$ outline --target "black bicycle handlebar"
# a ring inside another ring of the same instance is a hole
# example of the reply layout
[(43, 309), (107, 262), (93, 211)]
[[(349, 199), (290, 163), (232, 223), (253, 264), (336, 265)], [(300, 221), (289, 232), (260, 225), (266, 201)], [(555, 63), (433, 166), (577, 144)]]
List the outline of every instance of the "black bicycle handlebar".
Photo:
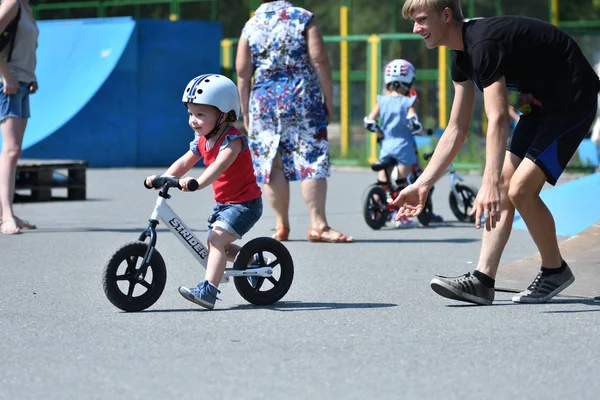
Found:
[[(181, 190), (182, 188), (179, 183), (179, 178), (170, 176), (158, 176), (153, 179), (152, 186), (149, 187), (144, 179), (144, 186), (149, 189), (159, 189), (165, 187), (169, 188), (171, 187), (175, 187)], [(188, 182), (187, 189), (190, 191), (194, 191), (198, 189), (199, 185), (197, 180), (193, 179)]]
[(190, 191), (196, 191), (199, 187), (199, 185), (196, 179), (193, 179), (189, 181), (187, 185), (187, 189)]

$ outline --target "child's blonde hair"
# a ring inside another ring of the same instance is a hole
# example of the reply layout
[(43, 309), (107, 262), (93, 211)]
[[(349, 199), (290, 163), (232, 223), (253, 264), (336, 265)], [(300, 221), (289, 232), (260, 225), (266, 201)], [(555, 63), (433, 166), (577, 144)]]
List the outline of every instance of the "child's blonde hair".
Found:
[(434, 10), (440, 14), (445, 8), (449, 8), (452, 12), (454, 20), (460, 20), (464, 19), (460, 4), (460, 0), (406, 0), (402, 9), (402, 14), (405, 19), (408, 19), (413, 12), (419, 10)]

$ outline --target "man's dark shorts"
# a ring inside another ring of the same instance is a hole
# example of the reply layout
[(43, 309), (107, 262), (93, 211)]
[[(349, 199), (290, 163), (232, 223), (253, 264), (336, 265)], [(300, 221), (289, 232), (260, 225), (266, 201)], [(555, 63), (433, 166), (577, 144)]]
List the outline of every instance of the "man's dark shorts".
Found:
[(592, 101), (584, 102), (579, 106), (560, 111), (547, 111), (534, 107), (531, 113), (522, 115), (510, 139), (507, 150), (522, 159), (526, 157), (535, 163), (545, 173), (548, 183), (555, 185), (570, 159), (577, 150), (580, 144), (587, 134), (596, 117), (597, 99), (595, 95)]

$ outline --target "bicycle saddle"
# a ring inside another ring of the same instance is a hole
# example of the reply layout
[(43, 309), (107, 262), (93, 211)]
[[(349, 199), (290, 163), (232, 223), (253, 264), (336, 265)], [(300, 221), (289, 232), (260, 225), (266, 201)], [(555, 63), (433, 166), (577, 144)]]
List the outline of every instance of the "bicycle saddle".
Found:
[(386, 169), (395, 167), (397, 165), (397, 161), (394, 159), (390, 157), (391, 158), (385, 158), (376, 162), (371, 164), (371, 169), (374, 171), (378, 171)]

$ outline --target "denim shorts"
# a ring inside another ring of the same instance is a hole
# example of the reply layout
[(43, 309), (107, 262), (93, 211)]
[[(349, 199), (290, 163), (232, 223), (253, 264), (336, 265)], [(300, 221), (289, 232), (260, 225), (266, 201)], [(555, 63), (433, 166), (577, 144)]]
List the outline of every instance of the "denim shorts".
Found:
[(8, 95), (3, 92), (4, 86), (1, 82), (0, 85), (0, 121), (2, 121), (8, 117), (14, 117), (24, 119), (30, 118), (29, 88), (31, 83), (19, 82), (19, 88), (16, 94)]
[(210, 218), (215, 221), (208, 224), (209, 232), (215, 227), (219, 227), (226, 231), (233, 236), (239, 239), (251, 229), (260, 218), (263, 212), (262, 197), (253, 200), (241, 203), (229, 204), (216, 204), (213, 209), (213, 213)]

